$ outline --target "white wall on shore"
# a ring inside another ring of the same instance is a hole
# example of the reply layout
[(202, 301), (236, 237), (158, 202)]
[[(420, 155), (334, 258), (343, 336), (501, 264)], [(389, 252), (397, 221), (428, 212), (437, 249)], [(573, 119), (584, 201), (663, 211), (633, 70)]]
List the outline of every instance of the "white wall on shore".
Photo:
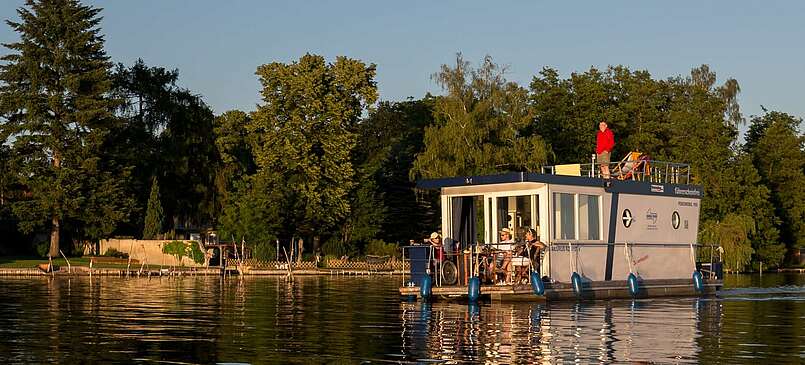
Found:
[[(184, 257), (181, 264), (171, 255), (162, 253), (162, 248), (163, 244), (171, 240), (148, 240), (126, 239), (107, 239), (105, 240), (100, 240), (99, 246), (99, 253), (104, 254), (110, 247), (122, 252), (128, 253), (130, 258), (149, 265), (178, 266), (182, 264), (187, 267), (197, 267), (204, 266), (203, 264), (199, 265), (193, 262), (192, 258)], [(92, 253), (90, 248), (86, 248), (84, 254), (91, 255)]]

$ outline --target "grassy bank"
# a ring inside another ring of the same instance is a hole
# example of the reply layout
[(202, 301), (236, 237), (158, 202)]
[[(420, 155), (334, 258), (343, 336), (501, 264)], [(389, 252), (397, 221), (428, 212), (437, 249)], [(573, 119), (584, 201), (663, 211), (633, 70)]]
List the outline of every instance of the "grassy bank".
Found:
[[(0, 269), (5, 268), (33, 268), (40, 264), (47, 264), (48, 260), (45, 258), (27, 257), (0, 257)], [(119, 263), (97, 262), (97, 261), (93, 263), (93, 268), (125, 269), (128, 265), (125, 263)], [(73, 258), (68, 258), (70, 265), (74, 267), (82, 266), (86, 267), (90, 266), (90, 257), (75, 257)], [(68, 267), (67, 261), (63, 258), (53, 259), (54, 265), (66, 268)], [(145, 265), (145, 269), (159, 269), (160, 265)], [(140, 269), (140, 263), (131, 263), (131, 269)]]

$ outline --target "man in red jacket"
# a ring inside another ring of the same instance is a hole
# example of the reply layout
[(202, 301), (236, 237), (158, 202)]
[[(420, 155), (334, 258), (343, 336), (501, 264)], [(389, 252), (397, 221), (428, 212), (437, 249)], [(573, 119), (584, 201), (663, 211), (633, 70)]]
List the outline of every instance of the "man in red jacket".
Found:
[(596, 152), (601, 171), (602, 176), (605, 180), (610, 178), (610, 173), (609, 168), (611, 152), (615, 144), (613, 132), (607, 127), (607, 123), (604, 121), (599, 122), (599, 130), (596, 136)]

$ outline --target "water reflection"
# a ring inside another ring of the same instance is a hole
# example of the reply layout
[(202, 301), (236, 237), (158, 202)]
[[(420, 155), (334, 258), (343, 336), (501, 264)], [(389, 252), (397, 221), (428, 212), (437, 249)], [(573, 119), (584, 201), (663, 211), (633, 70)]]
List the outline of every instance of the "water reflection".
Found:
[(138, 362), (213, 363), (218, 362), (265, 363), (568, 363), (656, 362), (661, 363), (719, 362), (724, 363), (802, 363), (805, 359), (805, 276), (766, 276), (761, 277), (736, 277), (726, 282), (731, 287), (742, 285), (749, 288), (727, 289), (720, 298), (699, 299), (691, 298), (554, 303), (466, 304), (399, 302), (396, 280), (384, 277), (221, 278), (217, 277), (145, 278), (0, 278), (0, 363), (83, 363)]
[(707, 331), (716, 332), (720, 325), (719, 304), (714, 302), (683, 300), (666, 300), (657, 304), (647, 301), (610, 301), (598, 303), (538, 304), (505, 304), (484, 305), (476, 309), (458, 304), (432, 303), (401, 303), (401, 316), (403, 331), (403, 351), (411, 355), (410, 360), (426, 359), (496, 363), (550, 363), (563, 362), (606, 363), (622, 361), (696, 362), (699, 348), (697, 341), (700, 323), (707, 323)]

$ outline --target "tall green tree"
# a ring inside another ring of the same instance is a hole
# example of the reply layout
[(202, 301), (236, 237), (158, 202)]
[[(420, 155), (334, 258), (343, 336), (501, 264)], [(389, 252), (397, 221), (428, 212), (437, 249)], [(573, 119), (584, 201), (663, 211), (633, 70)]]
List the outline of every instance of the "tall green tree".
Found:
[(173, 228), (205, 227), (215, 225), (215, 176), (219, 161), (215, 144), (214, 123), (215, 117), (211, 109), (200, 96), (183, 89), (172, 93), (167, 126), (158, 137), (159, 147), (159, 154), (156, 167), (160, 177), (165, 212)]
[(361, 116), (367, 106), (373, 104), (377, 98), (374, 65), (367, 65), (360, 61), (340, 56), (332, 63), (326, 63), (323, 57), (308, 54), (289, 64), (275, 62), (261, 66), (256, 70), (263, 88), (261, 92), (263, 100), (254, 115), (248, 131), (254, 135), (254, 152), (259, 178), (275, 190), (282, 190), (283, 204), (289, 204), (284, 220), (288, 228), (313, 238), (314, 246), (318, 245), (320, 232), (333, 228), (349, 211), (349, 193), (355, 183), (355, 170), (352, 164), (351, 155), (356, 143), (356, 129)]
[(432, 126), (426, 127), (424, 136), (425, 148), (417, 157), (410, 172), (413, 178), (431, 178), (451, 176), (482, 174), (510, 171), (537, 171), (547, 161), (548, 147), (540, 136), (535, 134), (525, 134), (532, 121), (528, 105), (528, 92), (515, 83), (505, 80), (504, 69), (494, 63), (490, 57), (486, 57), (480, 67), (475, 69), (458, 53), (454, 66), (443, 65), (440, 72), (432, 76), (447, 94), (435, 101), (434, 113), (436, 121)]
[(409, 174), (418, 153), (424, 150), (424, 130), (434, 123), (433, 110), (437, 98), (427, 94), (423, 99), (397, 102), (381, 102), (376, 109), (372, 110), (359, 127), (359, 143), (354, 152), (359, 166), (365, 166), (374, 172), (367, 180), (358, 180), (366, 184), (373, 183), (376, 188), (378, 202), (368, 205), (370, 214), (380, 214), (371, 205), (384, 207), (382, 216), (378, 218), (379, 226), (375, 236), (389, 242), (403, 243), (413, 238), (425, 236), (439, 226), (440, 212), (438, 205), (438, 195), (433, 192), (416, 191), (415, 182), (410, 179)]
[(27, 0), (26, 5), (17, 11), (20, 21), (6, 21), (20, 36), (20, 41), (3, 45), (12, 52), (2, 57), (4, 64), (0, 65), (0, 113), (4, 118), (0, 128), (0, 139), (12, 145), (12, 153), (18, 156), (16, 168), (22, 185), (30, 194), (30, 198), (15, 203), (14, 211), (20, 221), (20, 228), (27, 233), (44, 226), (50, 229), (50, 255), (58, 256), (62, 226), (72, 223), (82, 235), (97, 236), (110, 233), (118, 221), (126, 219), (126, 199), (120, 186), (126, 179), (125, 169), (114, 171), (115, 163), (104, 158), (103, 147), (118, 120), (112, 115), (117, 101), (110, 98), (111, 82), (109, 75), (110, 63), (103, 49), (104, 41), (100, 31), (99, 9), (83, 5), (75, 0)]
[(793, 249), (805, 247), (805, 153), (803, 149), (805, 138), (797, 130), (803, 121), (788, 114), (773, 111), (761, 116), (753, 118), (746, 135), (745, 149), (750, 155), (760, 174), (762, 182), (771, 189), (771, 199), (778, 215), (782, 221), (781, 232), (782, 244), (768, 245), (759, 253), (758, 259), (770, 267), (782, 263), (786, 250), (791, 254)]
[(216, 207), (216, 195), (215, 180), (220, 160), (215, 145), (214, 114), (200, 96), (176, 85), (179, 77), (179, 70), (169, 70), (162, 67), (146, 65), (141, 59), (129, 67), (119, 64), (113, 73), (114, 95), (123, 101), (116, 111), (124, 123), (114, 134), (115, 138), (114, 153), (117, 159), (135, 166), (130, 191), (137, 199), (140, 208), (132, 218), (129, 226), (120, 228), (129, 234), (138, 234), (143, 231), (145, 210), (149, 195), (152, 177), (159, 177), (161, 190), (168, 229), (200, 227), (214, 224)]
[(162, 207), (159, 191), (158, 179), (155, 176), (152, 180), (151, 190), (146, 211), (144, 231), (142, 233), (143, 239), (153, 239), (163, 232), (164, 213)]

